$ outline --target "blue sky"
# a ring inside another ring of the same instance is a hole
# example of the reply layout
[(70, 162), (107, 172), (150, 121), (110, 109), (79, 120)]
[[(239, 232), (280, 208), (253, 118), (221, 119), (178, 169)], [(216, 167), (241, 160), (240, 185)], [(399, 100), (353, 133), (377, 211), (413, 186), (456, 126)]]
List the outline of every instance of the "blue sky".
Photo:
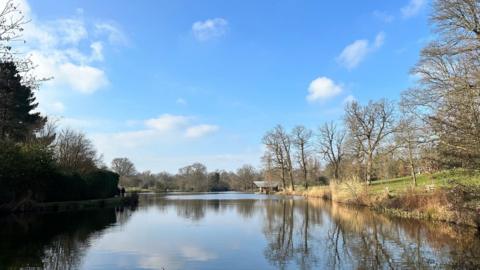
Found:
[(27, 43), (22, 48), (36, 63), (38, 76), (54, 77), (42, 86), (38, 94), (41, 111), (59, 120), (60, 126), (82, 130), (93, 140), (108, 165), (113, 157), (129, 157), (140, 170), (176, 172), (178, 168), (196, 161), (206, 164), (209, 169), (235, 169), (245, 163), (259, 166), (262, 152), (261, 139), (265, 131), (280, 123), (290, 128), (299, 123), (314, 129), (326, 121), (341, 119), (344, 103), (352, 99), (362, 102), (386, 97), (394, 100), (415, 81), (408, 71), (417, 62), (419, 51), (431, 37), (428, 24), (429, 2), (425, 0), (379, 1), (181, 1), (31, 1), (19, 1), (31, 21), (24, 32)]

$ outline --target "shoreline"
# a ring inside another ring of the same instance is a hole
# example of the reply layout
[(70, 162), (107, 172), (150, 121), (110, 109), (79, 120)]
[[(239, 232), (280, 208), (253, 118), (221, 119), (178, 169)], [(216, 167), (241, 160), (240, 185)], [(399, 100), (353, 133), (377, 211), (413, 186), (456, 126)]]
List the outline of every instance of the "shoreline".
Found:
[(5, 205), (0, 206), (0, 214), (23, 213), (33, 213), (56, 212), (76, 211), (83, 210), (87, 210), (111, 207), (124, 206), (130, 206), (138, 204), (138, 197), (134, 195), (123, 197), (113, 197), (109, 198), (97, 199), (74, 201), (53, 202), (37, 203), (33, 201), (23, 201), (18, 203), (13, 206)]
[[(423, 220), (433, 222), (441, 222), (459, 226), (472, 227), (480, 230), (480, 213), (473, 211), (466, 213), (459, 211), (439, 212), (441, 211), (426, 211), (420, 208), (407, 210), (399, 207), (388, 207), (394, 200), (401, 201), (405, 199), (404, 196), (378, 198), (379, 196), (372, 195), (362, 199), (356, 198), (335, 199), (329, 186), (325, 186), (323, 187), (313, 187), (312, 189), (297, 191), (286, 190), (274, 193), (278, 195), (289, 196), (301, 196), (306, 198), (319, 199), (348, 206), (361, 207), (365, 207), (376, 212), (384, 214), (388, 216), (408, 219)], [(427, 195), (423, 194), (423, 196), (434, 196), (432, 195)]]

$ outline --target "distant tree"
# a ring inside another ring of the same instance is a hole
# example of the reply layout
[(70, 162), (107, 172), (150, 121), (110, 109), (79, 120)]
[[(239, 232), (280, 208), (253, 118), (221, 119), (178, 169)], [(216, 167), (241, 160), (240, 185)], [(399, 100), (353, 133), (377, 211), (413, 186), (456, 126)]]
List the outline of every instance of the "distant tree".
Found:
[(165, 191), (177, 190), (178, 188), (178, 182), (177, 184), (176, 179), (174, 176), (167, 172), (161, 172), (157, 174), (156, 175), (156, 184), (155, 188), (156, 190)]
[(294, 149), (296, 150), (295, 156), (300, 168), (305, 188), (308, 188), (308, 163), (311, 152), (311, 145), (312, 131), (304, 126), (300, 125), (294, 128), (291, 133), (291, 137)]
[(226, 181), (223, 181), (225, 180), (221, 178), (221, 172), (217, 171), (216, 171), (208, 174), (208, 187), (207, 191), (214, 192), (224, 191), (228, 191), (229, 189), (229, 187)]
[(238, 180), (241, 184), (243, 190), (248, 190), (253, 186), (253, 182), (257, 177), (257, 173), (254, 167), (250, 165), (246, 164), (237, 170), (236, 174), (238, 178)]
[(55, 141), (55, 155), (57, 163), (63, 170), (74, 172), (84, 173), (96, 169), (101, 160), (97, 155), (96, 149), (94, 147), (92, 142), (82, 133), (74, 131), (70, 129), (63, 129), (58, 135)]
[(344, 157), (345, 153), (345, 146), (344, 144), (345, 132), (337, 127), (337, 125), (332, 122), (330, 123), (326, 123), (319, 128), (318, 139), (319, 152), (328, 162), (333, 168), (333, 179), (340, 179), (340, 167)]
[(131, 176), (135, 174), (136, 170), (134, 165), (128, 158), (124, 157), (125, 158), (116, 158), (112, 160), (111, 165), (111, 169), (122, 177)]
[(144, 171), (135, 175), (135, 178), (139, 179), (139, 182), (137, 186), (139, 185), (141, 188), (148, 189), (155, 188), (157, 180), (156, 176), (155, 175), (150, 172), (152, 171), (146, 170), (148, 171)]
[(35, 132), (41, 129), (47, 121), (46, 117), (42, 117), (39, 112), (33, 112), (39, 104), (35, 102), (34, 92), (31, 87), (23, 84), (21, 76), (14, 62), (0, 62), (0, 139), (5, 140), (20, 141), (24, 141), (34, 136)]
[(200, 163), (195, 163), (182, 168), (178, 171), (177, 177), (181, 183), (181, 189), (187, 191), (207, 191), (208, 187), (207, 176), (207, 170), (206, 166)]
[(369, 184), (373, 177), (373, 169), (374, 155), (384, 141), (395, 132), (396, 128), (395, 117), (395, 109), (392, 103), (385, 100), (381, 100), (376, 102), (371, 101), (365, 106), (360, 105), (355, 101), (348, 104), (345, 109), (345, 121), (349, 131), (349, 134), (355, 144), (357, 149), (366, 159), (366, 180)]

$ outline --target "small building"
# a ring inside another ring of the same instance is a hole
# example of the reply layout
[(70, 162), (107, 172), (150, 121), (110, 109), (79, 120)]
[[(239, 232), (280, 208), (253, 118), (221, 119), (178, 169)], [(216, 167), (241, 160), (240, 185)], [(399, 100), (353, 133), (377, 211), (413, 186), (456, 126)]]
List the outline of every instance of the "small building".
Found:
[(279, 184), (278, 182), (266, 181), (254, 181), (255, 186), (257, 187), (259, 192), (267, 194), (271, 192), (275, 192), (279, 191)]

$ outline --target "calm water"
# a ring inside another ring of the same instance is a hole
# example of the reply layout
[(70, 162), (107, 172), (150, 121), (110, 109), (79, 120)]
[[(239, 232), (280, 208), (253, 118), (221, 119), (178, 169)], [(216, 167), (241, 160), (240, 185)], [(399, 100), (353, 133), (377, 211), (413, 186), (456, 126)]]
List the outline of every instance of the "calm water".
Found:
[(0, 269), (96, 269), (331, 269), (409, 269), (414, 268), (467, 269), (480, 267), (480, 239), (473, 230), (462, 229), (445, 225), (389, 218), (364, 209), (355, 209), (315, 200), (235, 193), (179, 195), (143, 195), (138, 209), (106, 209), (84, 212), (0, 217)]

